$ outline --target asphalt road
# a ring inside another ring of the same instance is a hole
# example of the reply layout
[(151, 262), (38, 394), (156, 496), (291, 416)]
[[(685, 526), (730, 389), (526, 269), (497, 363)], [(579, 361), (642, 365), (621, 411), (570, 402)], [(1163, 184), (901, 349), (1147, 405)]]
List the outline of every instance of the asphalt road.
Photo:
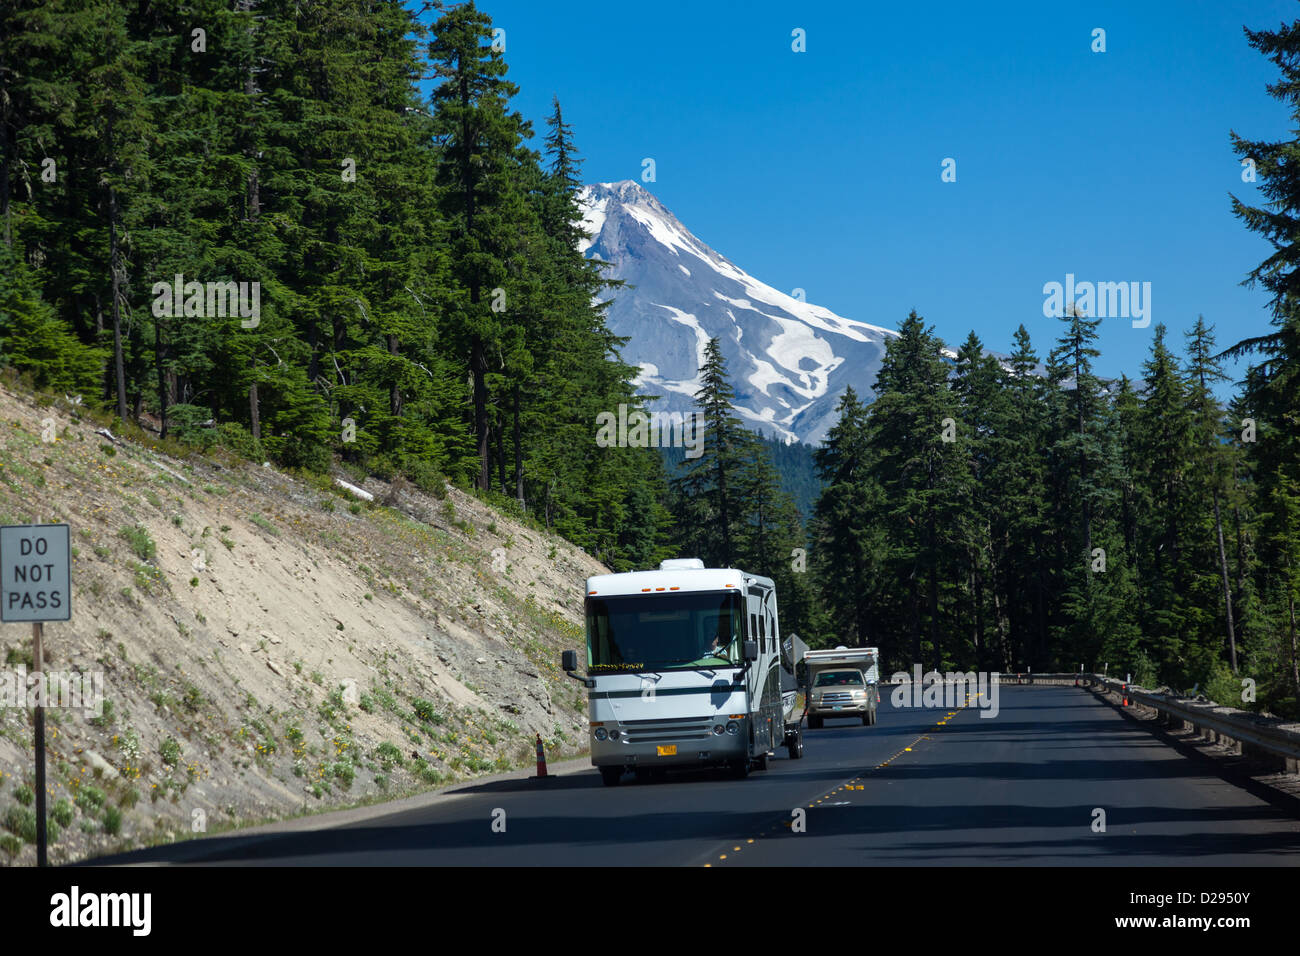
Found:
[[(1068, 687), (1002, 687), (998, 717), (982, 718), (975, 704), (956, 710), (894, 708), (885, 693), (876, 727), (843, 721), (805, 732), (805, 758), (792, 762), (782, 749), (766, 770), (739, 781), (704, 771), (672, 775), (659, 782), (603, 787), (594, 767), (540, 781), (499, 779), (454, 788), (449, 799), (340, 826), (316, 817), (321, 829), (256, 837), (233, 835), (142, 851), (110, 862), (188, 862), (209, 865), (347, 866), (656, 865), (874, 865), (1295, 865), (1300, 862), (1300, 817), (1295, 803), (1225, 778), (1213, 760), (1175, 748), (1086, 691)], [(1105, 832), (1096, 832), (1096, 809), (1105, 811)]]

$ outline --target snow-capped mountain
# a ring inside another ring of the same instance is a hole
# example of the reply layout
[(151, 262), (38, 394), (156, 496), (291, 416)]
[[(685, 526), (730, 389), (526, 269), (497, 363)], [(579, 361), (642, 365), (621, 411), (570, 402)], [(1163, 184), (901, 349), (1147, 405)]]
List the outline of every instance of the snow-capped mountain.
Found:
[(585, 228), (593, 236), (581, 246), (585, 254), (613, 264), (605, 273), (628, 284), (614, 290), (607, 320), (614, 333), (628, 338), (623, 360), (640, 367), (639, 392), (663, 396), (649, 407), (654, 411), (689, 411), (693, 408), (705, 346), (711, 337), (719, 338), (735, 396), (734, 410), (749, 427), (791, 440), (819, 443), (836, 420), (835, 407), (846, 386), (852, 385), (862, 399), (869, 401), (886, 339), (897, 332), (840, 316), (775, 289), (754, 278), (700, 241), (644, 187), (631, 180), (585, 186), (581, 193)]

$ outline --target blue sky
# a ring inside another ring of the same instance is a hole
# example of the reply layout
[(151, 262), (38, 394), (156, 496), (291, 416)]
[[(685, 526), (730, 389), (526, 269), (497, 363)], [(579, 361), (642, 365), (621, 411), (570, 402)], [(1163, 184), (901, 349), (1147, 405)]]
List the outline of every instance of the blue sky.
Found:
[[(805, 288), (807, 299), (847, 317), (895, 328), (913, 307), (953, 346), (973, 328), (989, 348), (1006, 352), (1021, 321), (1044, 356), (1061, 324), (1043, 315), (1043, 284), (1053, 280), (1151, 282), (1152, 327), (1136, 330), (1127, 318), (1102, 322), (1100, 374), (1138, 376), (1157, 322), (1167, 323), (1176, 349), (1199, 313), (1216, 326), (1220, 346), (1270, 329), (1265, 293), (1239, 285), (1271, 248), (1231, 215), (1229, 192), (1251, 203), (1259, 197), (1230, 148), (1228, 131), (1263, 139), (1291, 136), (1286, 108), (1264, 91), (1277, 74), (1270, 62), (1246, 44), (1241, 27), (1270, 28), (1300, 16), (1295, 0), (1136, 2), (727, 3), (551, 4), (528, 0), (482, 0), (479, 5), (505, 33), (509, 78), (521, 88), (513, 105), (534, 123), (538, 149), (552, 95), (558, 95), (585, 161), (586, 182), (640, 179), (643, 157), (654, 157), (658, 181), (645, 184), (700, 238), (754, 276), (784, 291)], [(943, 159), (956, 159), (956, 183), (941, 182)], [(805, 30), (807, 53), (790, 50), (795, 28)], [(1094, 28), (1105, 29), (1106, 53), (1092, 52)]]

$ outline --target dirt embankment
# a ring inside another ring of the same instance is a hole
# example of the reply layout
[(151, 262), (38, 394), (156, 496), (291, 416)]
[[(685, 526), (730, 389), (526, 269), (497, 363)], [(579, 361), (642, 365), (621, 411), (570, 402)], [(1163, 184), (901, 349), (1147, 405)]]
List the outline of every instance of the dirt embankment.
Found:
[[(558, 670), (560, 650), (580, 646), (582, 578), (608, 569), (564, 540), (513, 520), (453, 488), (442, 498), (368, 479), (361, 485), (376, 501), (362, 502), (325, 480), (303, 480), (248, 463), (173, 456), (113, 436), (63, 399), (43, 407), (32, 397), (0, 389), (0, 524), (65, 522), (71, 526), (73, 618), (46, 626), (46, 670), (103, 681), (103, 712), (57, 706), (48, 710), (47, 797), (54, 822), (51, 861), (61, 862), (323, 807), (379, 799), (533, 761), (534, 733), (541, 733), (551, 757), (573, 754), (585, 745), (585, 690)], [(34, 818), (31, 710), (0, 705), (0, 863), (32, 863)], [(31, 627), (0, 624), (1, 676), (31, 665)]]

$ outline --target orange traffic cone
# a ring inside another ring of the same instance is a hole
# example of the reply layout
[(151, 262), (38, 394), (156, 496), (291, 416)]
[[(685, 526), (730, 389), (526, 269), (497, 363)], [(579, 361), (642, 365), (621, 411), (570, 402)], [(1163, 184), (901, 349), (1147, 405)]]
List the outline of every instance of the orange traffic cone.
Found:
[(1127, 691), (1127, 685), (1123, 683), (1122, 688), (1123, 696), (1122, 707), (1128, 707), (1129, 703)]
[(537, 774), (538, 779), (547, 777), (547, 772), (546, 761), (542, 739), (541, 739), (539, 732), (536, 736), (536, 752)]

